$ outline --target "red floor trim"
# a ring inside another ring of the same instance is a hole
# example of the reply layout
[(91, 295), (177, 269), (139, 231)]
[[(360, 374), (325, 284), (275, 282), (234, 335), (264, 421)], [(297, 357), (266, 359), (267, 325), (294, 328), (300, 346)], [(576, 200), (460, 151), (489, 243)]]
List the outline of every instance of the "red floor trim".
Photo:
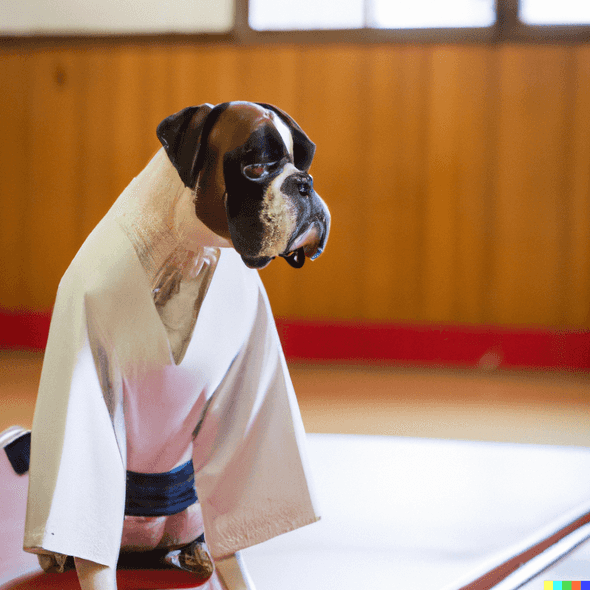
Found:
[[(397, 363), (415, 366), (458, 366), (488, 368), (514, 368), (590, 370), (590, 331), (584, 331), (482, 326), (419, 324), (384, 324), (364, 322), (309, 321), (278, 318), (277, 325), (287, 359), (298, 361), (310, 361), (364, 363)], [(18, 348), (43, 349), (46, 344), (51, 312), (16, 312), (0, 310), (0, 348)]]
[(278, 319), (277, 324), (286, 355), (290, 360), (338, 361), (365, 363), (397, 363), (415, 366), (458, 366), (488, 368), (520, 368), (586, 370), (590, 369), (590, 331), (570, 331), (543, 329), (524, 329), (489, 326), (394, 324), (382, 324), (363, 322), (313, 322)]
[(50, 322), (51, 315), (51, 311), (9, 311), (0, 309), (0, 348), (5, 348), (44, 349), (46, 345)]

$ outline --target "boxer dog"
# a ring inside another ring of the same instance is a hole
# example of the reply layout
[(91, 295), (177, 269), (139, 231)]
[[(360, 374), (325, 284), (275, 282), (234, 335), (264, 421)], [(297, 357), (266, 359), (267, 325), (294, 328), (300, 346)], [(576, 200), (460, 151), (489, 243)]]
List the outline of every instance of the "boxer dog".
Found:
[(160, 122), (156, 133), (163, 147), (120, 197), (85, 242), (60, 283), (47, 346), (33, 426), (25, 550), (39, 554), (43, 569), (56, 572), (75, 566), (83, 590), (115, 590), (117, 560), (125, 555), (133, 566), (158, 561), (197, 573), (203, 579), (213, 574), (213, 558), (227, 588), (249, 588), (236, 556), (240, 550), (318, 519), (308, 481), (302, 422), (264, 289), (256, 271), (280, 256), (297, 269), (324, 251), (330, 228), (330, 211), (315, 191), (309, 170), (316, 147), (291, 117), (273, 105), (243, 102), (188, 107)]
[(308, 173), (316, 147), (292, 118), (273, 105), (234, 102), (212, 106), (208, 104), (187, 108), (167, 118), (158, 126), (157, 134), (185, 186), (195, 189), (198, 194), (195, 204), (197, 216), (215, 233), (229, 239), (248, 267), (261, 269), (277, 256), (283, 257), (295, 268), (303, 267), (305, 256), (315, 260), (323, 251), (329, 234), (330, 217), (327, 207), (314, 190), (312, 177)]

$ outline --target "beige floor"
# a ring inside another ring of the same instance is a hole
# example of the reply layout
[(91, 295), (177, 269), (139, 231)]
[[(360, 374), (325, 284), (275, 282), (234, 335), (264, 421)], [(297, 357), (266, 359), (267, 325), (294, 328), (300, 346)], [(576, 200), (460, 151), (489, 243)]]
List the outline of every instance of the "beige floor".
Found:
[[(292, 364), (291, 372), (306, 428), (309, 432), (332, 432), (478, 440), (487, 440), (587, 446), (590, 442), (590, 373), (518, 372), (426, 369), (333, 365), (314, 365)], [(29, 352), (0, 350), (0, 431), (14, 423), (30, 427), (42, 362), (42, 354)]]

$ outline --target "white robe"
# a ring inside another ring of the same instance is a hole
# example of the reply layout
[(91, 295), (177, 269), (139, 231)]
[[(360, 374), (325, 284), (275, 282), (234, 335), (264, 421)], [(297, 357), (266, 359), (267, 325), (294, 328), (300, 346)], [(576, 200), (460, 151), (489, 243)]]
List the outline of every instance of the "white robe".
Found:
[[(302, 421), (264, 288), (257, 272), (247, 269), (234, 249), (223, 248), (184, 358), (175, 365), (167, 334), (155, 306), (147, 275), (129, 238), (117, 220), (112, 208), (84, 243), (60, 283), (50, 329), (33, 426), (29, 492), (24, 546), (27, 551), (64, 553), (114, 567), (121, 545), (124, 517), (126, 469), (143, 472), (164, 472), (173, 468), (192, 446), (196, 487), (203, 516), (207, 542), (214, 558), (221, 558), (319, 519), (309, 481)], [(160, 152), (125, 192), (142, 190), (165, 163)]]

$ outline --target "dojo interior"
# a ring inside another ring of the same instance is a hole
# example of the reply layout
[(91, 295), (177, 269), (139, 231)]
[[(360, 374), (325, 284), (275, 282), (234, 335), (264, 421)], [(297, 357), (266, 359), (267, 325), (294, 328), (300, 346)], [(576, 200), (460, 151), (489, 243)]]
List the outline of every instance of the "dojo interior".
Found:
[[(0, 114), (3, 121), (0, 254), (1, 428), (17, 422), (29, 425), (48, 322), (59, 280), (86, 236), (159, 147), (154, 129), (162, 118), (188, 105), (239, 99), (272, 103), (289, 112), (318, 146), (311, 170), (317, 189), (334, 215), (329, 245), (322, 257), (298, 271), (277, 260), (261, 273), (282, 335), (290, 338), (286, 350), (308, 431), (339, 432), (569, 444), (587, 444), (590, 305), (590, 144), (590, 47), (584, 42), (502, 42), (428, 41), (357, 42), (323, 36), (271, 33), (270, 41), (237, 41), (224, 31), (244, 17), (229, 3), (220, 3), (214, 12), (197, 3), (197, 20), (183, 22), (197, 31), (177, 35), (148, 33), (122, 34), (112, 16), (111, 35), (71, 28), (85, 17), (74, 10), (57, 16), (39, 6), (33, 35), (17, 12), (3, 23)], [(198, 23), (210, 33), (198, 35)]]
[(0, 431), (16, 423), (30, 428), (50, 315), (59, 280), (84, 239), (159, 147), (154, 128), (164, 117), (188, 105), (243, 100), (275, 104), (289, 113), (318, 146), (311, 170), (317, 190), (332, 211), (332, 228), (325, 254), (296, 271), (279, 259), (261, 272), (278, 325), (307, 432), (587, 447), (590, 434), (590, 37), (489, 40), (427, 36), (362, 39), (359, 35), (278, 33), (240, 37), (227, 30), (243, 20), (243, 3), (218, 3), (219, 18), (189, 32), (119, 31), (89, 32), (51, 18), (29, 30), (20, 22), (0, 22), (0, 99), (2, 181), (0, 191)]

